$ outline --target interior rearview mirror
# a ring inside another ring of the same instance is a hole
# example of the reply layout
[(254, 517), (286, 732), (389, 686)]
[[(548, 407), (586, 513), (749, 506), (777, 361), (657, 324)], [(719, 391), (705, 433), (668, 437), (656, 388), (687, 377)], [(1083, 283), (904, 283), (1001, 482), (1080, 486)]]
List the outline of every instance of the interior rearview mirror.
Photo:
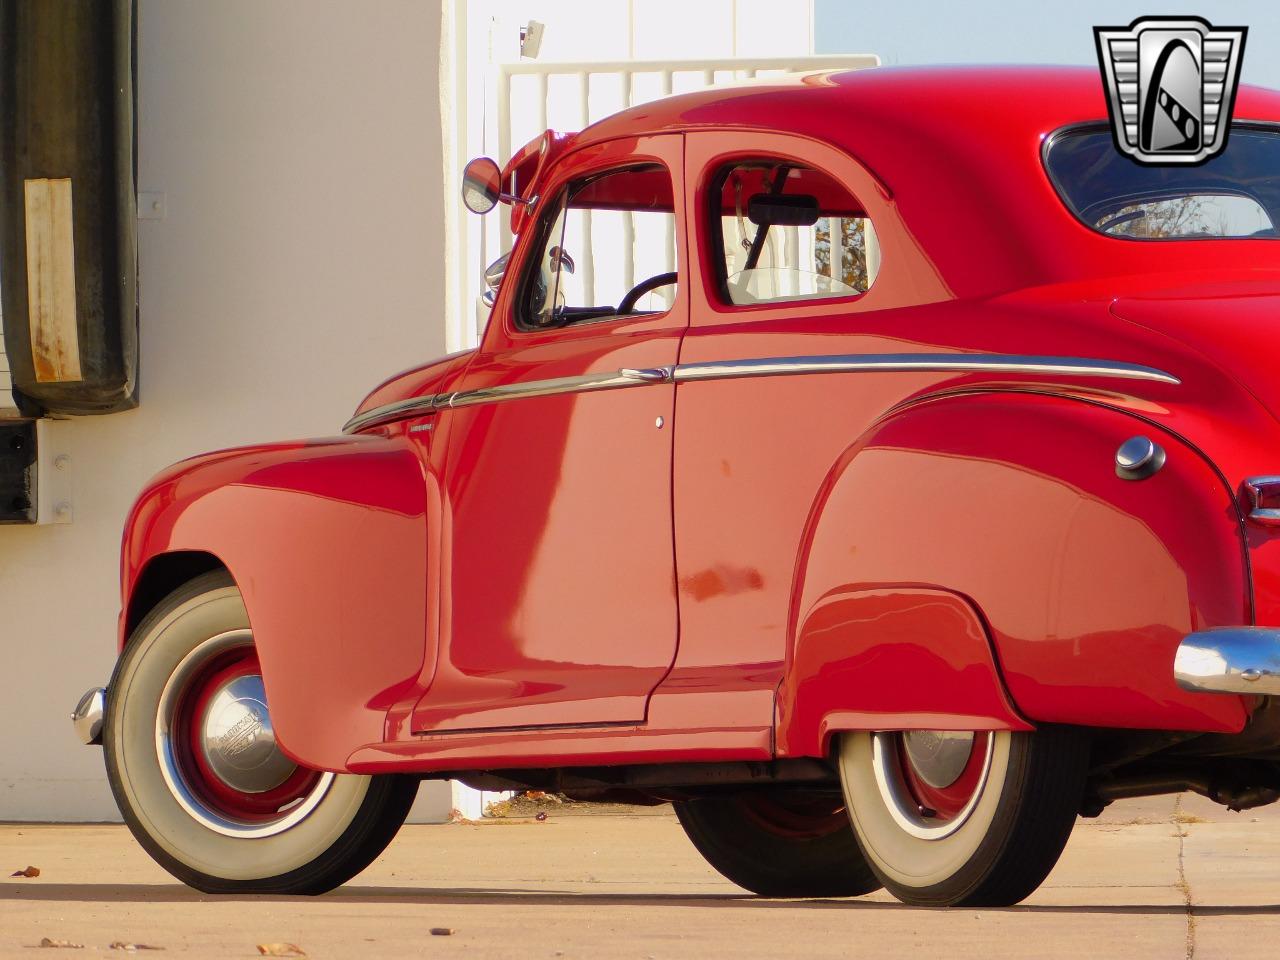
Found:
[(747, 212), (751, 222), (759, 226), (810, 226), (817, 222), (820, 214), (817, 197), (810, 195), (779, 195), (759, 193), (749, 197)]
[(501, 197), (501, 172), (496, 162), (488, 157), (481, 157), (470, 160), (464, 168), (461, 191), (464, 204), (470, 211), (479, 214), (486, 214), (495, 207)]

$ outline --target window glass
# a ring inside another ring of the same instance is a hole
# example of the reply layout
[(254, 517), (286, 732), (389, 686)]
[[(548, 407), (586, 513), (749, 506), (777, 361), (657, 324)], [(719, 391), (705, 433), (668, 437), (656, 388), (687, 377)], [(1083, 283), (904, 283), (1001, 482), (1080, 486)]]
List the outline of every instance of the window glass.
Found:
[(670, 174), (660, 165), (646, 165), (617, 170), (570, 184), (549, 206), (534, 261), (529, 271), (518, 325), (526, 329), (545, 329), (667, 311), (676, 296), (676, 231)]
[(1090, 127), (1058, 133), (1051, 141), (1044, 160), (1051, 179), (1068, 208), (1089, 227), (1107, 235), (1142, 240), (1273, 238), (1278, 236), (1275, 224), (1280, 213), (1280, 132), (1257, 127), (1234, 127), (1224, 153), (1199, 165), (1154, 167), (1139, 165), (1116, 149), (1110, 131), (1104, 127)]
[(721, 234), (720, 256), (722, 292), (728, 302), (739, 305), (838, 298), (861, 295), (871, 286), (879, 266), (879, 249), (873, 226), (854, 197), (834, 178), (818, 170), (798, 164), (773, 160), (753, 160), (736, 163), (719, 171), (710, 194), (719, 201), (719, 209), (712, 211), (713, 223), (718, 216)]

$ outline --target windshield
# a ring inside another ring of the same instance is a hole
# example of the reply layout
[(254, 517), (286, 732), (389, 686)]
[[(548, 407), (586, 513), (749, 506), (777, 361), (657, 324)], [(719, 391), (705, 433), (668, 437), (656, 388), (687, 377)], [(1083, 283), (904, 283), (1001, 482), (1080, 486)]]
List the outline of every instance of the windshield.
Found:
[(1116, 150), (1110, 130), (1102, 126), (1062, 131), (1051, 138), (1044, 156), (1049, 176), (1068, 208), (1086, 225), (1106, 235), (1141, 240), (1280, 238), (1275, 224), (1280, 223), (1280, 128), (1234, 125), (1224, 153), (1198, 166), (1153, 167), (1140, 165)]

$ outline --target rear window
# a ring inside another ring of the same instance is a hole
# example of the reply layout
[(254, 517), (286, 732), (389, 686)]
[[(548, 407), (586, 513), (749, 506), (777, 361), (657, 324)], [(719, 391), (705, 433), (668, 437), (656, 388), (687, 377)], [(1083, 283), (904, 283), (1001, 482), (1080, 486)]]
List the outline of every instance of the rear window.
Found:
[(1235, 125), (1224, 153), (1198, 166), (1151, 167), (1140, 165), (1116, 150), (1110, 129), (1102, 126), (1064, 130), (1050, 138), (1044, 158), (1049, 176), (1068, 208), (1087, 226), (1105, 235), (1138, 240), (1280, 238), (1280, 128)]

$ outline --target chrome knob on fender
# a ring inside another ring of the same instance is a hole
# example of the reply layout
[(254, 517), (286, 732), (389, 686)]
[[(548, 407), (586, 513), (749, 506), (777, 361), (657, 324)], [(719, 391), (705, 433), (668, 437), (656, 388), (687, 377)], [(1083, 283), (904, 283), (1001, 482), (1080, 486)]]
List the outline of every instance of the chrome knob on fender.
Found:
[(1147, 436), (1139, 435), (1126, 440), (1117, 450), (1115, 456), (1115, 469), (1118, 477), (1128, 480), (1139, 480), (1147, 478), (1158, 472), (1166, 463), (1166, 454), (1164, 448)]

